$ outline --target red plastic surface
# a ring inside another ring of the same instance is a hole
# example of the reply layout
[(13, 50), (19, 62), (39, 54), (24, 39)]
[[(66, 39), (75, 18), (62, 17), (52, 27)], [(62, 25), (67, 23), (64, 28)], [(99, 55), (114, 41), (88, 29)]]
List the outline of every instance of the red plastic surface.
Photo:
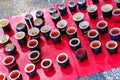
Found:
[[(41, 37), (40, 45), (42, 52), (41, 51), (42, 59), (46, 58), (50, 58), (53, 62), (55, 69), (53, 72), (46, 74), (45, 74), (43, 70), (40, 66), (40, 64), (35, 67), (37, 67), (37, 71), (39, 75), (32, 79), (28, 77), (26, 73), (24, 72), (24, 68), (27, 63), (31, 63), (28, 58), (29, 49), (26, 47), (21, 48), (18, 44), (17, 40), (14, 37), (15, 32), (16, 34), (16, 24), (20, 22), (25, 22), (24, 19), (24, 15), (20, 15), (12, 17), (9, 18), (13, 31), (10, 36), (11, 41), (17, 46), (17, 50), (19, 53), (19, 54), (15, 56), (16, 60), (18, 64), (23, 77), (23, 80), (62, 80), (73, 80), (77, 77), (79, 76), (81, 77), (92, 74), (98, 72), (100, 72), (111, 69), (111, 68), (120, 67), (120, 46), (119, 44), (119, 49), (118, 54), (110, 55), (107, 51), (105, 45), (108, 40), (110, 40), (109, 33), (100, 36), (100, 40), (102, 43), (102, 51), (99, 55), (95, 55), (91, 50), (89, 46), (90, 43), (89, 42), (87, 36), (82, 34), (80, 29), (76, 27), (76, 26), (73, 20), (72, 21), (72, 16), (74, 13), (71, 14), (68, 9), (69, 14), (66, 16), (61, 18), (68, 21), (68, 27), (73, 26), (77, 28), (78, 36), (78, 37), (81, 41), (82, 47), (87, 50), (88, 59), (83, 62), (78, 61), (74, 53), (70, 47), (68, 43), (69, 41), (68, 37), (65, 35), (62, 36), (62, 42), (54, 45), (52, 41), (50, 40), (45, 40), (45, 39), (40, 33)], [(98, 19), (94, 20), (90, 20), (89, 15), (88, 17), (87, 11), (79, 11), (79, 10), (76, 12), (83, 12), (85, 15), (85, 19), (83, 20), (86, 20), (90, 22), (90, 25), (91, 29), (96, 29), (96, 24), (99, 20), (103, 20), (102, 13), (100, 9), (102, 5), (108, 3), (113, 4), (114, 8), (116, 8), (116, 4), (115, 4), (114, 0), (105, 0), (107, 1), (100, 0), (100, 2), (101, 3), (97, 4), (98, 8), (98, 12), (99, 16)], [(64, 52), (68, 54), (70, 61), (70, 63), (71, 65), (65, 69), (61, 69), (61, 67), (57, 64), (56, 60), (56, 56), (62, 52)], [(3, 65), (2, 61), (3, 59), (7, 54), (6, 52), (5, 54), (4, 48), (0, 48), (0, 72), (2, 72), (6, 74), (8, 78), (8, 75), (9, 73), (7, 68)], [(45, 24), (50, 25), (52, 30), (55, 29), (56, 29), (55, 26), (50, 17), (49, 10), (50, 9), (44, 9), (43, 11), (45, 15)], [(113, 19), (106, 19), (109, 25), (109, 29), (113, 27), (119, 27), (120, 25), (117, 21), (116, 23)], [(92, 4), (92, 0), (87, 0), (87, 5), (88, 5)], [(35, 12), (33, 12), (34, 17), (35, 16)], [(66, 5), (68, 5), (67, 2)], [(55, 6), (58, 7), (58, 5)], [(119, 42), (118, 43), (120, 44)]]

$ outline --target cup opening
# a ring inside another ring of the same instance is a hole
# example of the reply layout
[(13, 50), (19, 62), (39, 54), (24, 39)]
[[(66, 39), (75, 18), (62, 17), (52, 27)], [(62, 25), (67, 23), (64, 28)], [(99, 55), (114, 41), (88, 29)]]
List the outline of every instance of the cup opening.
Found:
[(71, 2), (68, 4), (74, 6), (75, 4), (75, 2)]
[(89, 33), (90, 34), (88, 35), (93, 37), (97, 35), (98, 34), (94, 31), (92, 31)]
[(74, 45), (78, 44), (78, 40), (73, 40), (72, 39), (71, 44)]
[(15, 60), (11, 57), (6, 57), (4, 61), (5, 64), (9, 64), (13, 62)]
[(0, 26), (3, 27), (7, 26), (9, 24), (9, 20), (7, 19), (1, 19), (0, 22)]
[(55, 11), (57, 9), (53, 8), (50, 8), (50, 11)]
[(26, 16), (25, 14), (25, 19), (31, 19), (33, 16), (31, 14), (27, 14)]
[(27, 66), (26, 70), (28, 71), (32, 71), (34, 68), (34, 66), (32, 65), (28, 65), (30, 66)]
[(37, 44), (37, 42), (33, 40), (29, 42), (29, 46), (32, 47), (36, 46)]
[(20, 73), (16, 71), (12, 72), (10, 75), (11, 79), (14, 79), (19, 77)]
[(52, 13), (52, 17), (58, 17), (58, 13), (54, 13), (53, 15)]
[(65, 4), (60, 4), (59, 7), (61, 9), (65, 8)]
[(112, 10), (113, 8), (114, 7), (110, 4), (106, 4), (102, 6), (101, 9), (103, 12), (107, 12)]
[(55, 31), (51, 33), (52, 38), (53, 37), (57, 37), (59, 34), (59, 32)]
[(110, 32), (115, 35), (115, 34), (119, 34), (120, 32), (119, 30), (115, 29), (114, 29)]
[(96, 48), (100, 46), (100, 43), (98, 42), (93, 42), (92, 45), (92, 47)]
[(67, 57), (65, 56), (67, 55), (61, 54), (63, 55), (59, 55), (58, 60), (61, 62), (65, 61)]
[(17, 26), (17, 28), (22, 28), (26, 25), (23, 23), (18, 23)]
[(108, 45), (109, 48), (114, 48), (116, 44), (113, 42), (109, 42)]
[(38, 53), (37, 52), (33, 52), (32, 54), (31, 52), (30, 58), (34, 59), (34, 58), (38, 57)]
[(73, 18), (75, 21), (79, 21), (83, 19), (83, 15), (79, 13), (78, 13), (74, 15)]
[(9, 40), (9, 36), (7, 35), (2, 35), (4, 36), (0, 36), (0, 43), (4, 43), (8, 41)]
[(17, 32), (15, 36), (16, 39), (22, 39), (25, 35), (25, 33), (23, 32)]
[(76, 53), (81, 55), (82, 54), (85, 52), (84, 49), (81, 48), (77, 50)]
[(106, 26), (106, 23), (104, 22), (100, 22), (98, 25), (98, 27), (102, 28)]
[(28, 34), (31, 36), (35, 36), (35, 35), (39, 34), (39, 29), (37, 28), (32, 28), (28, 30)]
[(0, 80), (5, 80), (5, 75), (4, 74), (0, 74)]
[(45, 61), (41, 64), (46, 67), (50, 65), (50, 61), (48, 60)]
[(115, 14), (117, 15), (120, 14), (120, 10), (115, 10), (114, 13)]
[(42, 19), (35, 19), (34, 24), (39, 26), (40, 25), (44, 22), (43, 21)]
[(50, 26), (46, 25), (47, 26), (42, 26), (41, 28), (41, 32), (45, 33), (49, 31), (50, 31)]
[(97, 10), (97, 6), (95, 5), (91, 5), (87, 7), (87, 11), (90, 12), (95, 12)]
[(14, 49), (14, 45), (11, 43), (9, 43), (5, 45), (5, 49), (6, 51), (10, 51)]
[(43, 14), (40, 10), (35, 13), (41, 15)]
[(68, 28), (67, 32), (70, 34), (75, 33), (76, 30), (73, 28)]

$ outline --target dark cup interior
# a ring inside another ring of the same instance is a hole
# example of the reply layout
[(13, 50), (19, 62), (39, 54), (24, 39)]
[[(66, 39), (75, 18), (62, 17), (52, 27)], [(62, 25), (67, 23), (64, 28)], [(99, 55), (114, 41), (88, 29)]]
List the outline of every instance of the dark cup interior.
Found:
[(114, 14), (120, 14), (120, 10), (116, 10), (115, 9)]
[(9, 57), (7, 57), (4, 62), (7, 64), (11, 63), (13, 60), (13, 58)]
[(0, 74), (0, 80), (4, 80), (4, 75)]
[(60, 55), (58, 58), (59, 61), (63, 61), (66, 60), (67, 57), (64, 55)]
[(118, 34), (119, 32), (119, 30), (115, 29), (114, 29), (110, 32), (113, 34)]
[(94, 48), (99, 46), (100, 45), (99, 42), (93, 42), (92, 44), (92, 48), (93, 46)]
[(92, 31), (88, 34), (91, 36), (95, 36), (97, 33), (94, 31)]
[(27, 66), (26, 70), (29, 71), (33, 70), (34, 67), (32, 65), (28, 65), (30, 66)]
[(45, 67), (50, 65), (50, 61), (47, 60), (43, 62), (43, 66), (45, 66)]
[(31, 58), (35, 58), (39, 55), (38, 54), (37, 52), (33, 52), (30, 56)]
[(84, 53), (84, 49), (81, 48), (77, 50), (76, 53), (79, 54), (83, 54)]
[(29, 46), (33, 47), (34, 46), (38, 43), (35, 41), (30, 41), (29, 44)]
[(68, 30), (68, 34), (69, 32), (70, 34), (75, 32), (75, 29), (73, 28), (69, 28)]
[(116, 44), (113, 42), (109, 42), (108, 45), (109, 48), (114, 48)]
[(51, 35), (53, 37), (55, 37), (59, 35), (60, 34), (56, 31), (57, 32), (52, 32)]
[(77, 44), (78, 42), (78, 40), (72, 40), (71, 43), (73, 45)]
[(105, 22), (101, 22), (97, 25), (100, 27), (105, 27), (106, 23)]
[(13, 73), (9, 76), (14, 79), (15, 78), (19, 76), (19, 73), (17, 72), (11, 72)]

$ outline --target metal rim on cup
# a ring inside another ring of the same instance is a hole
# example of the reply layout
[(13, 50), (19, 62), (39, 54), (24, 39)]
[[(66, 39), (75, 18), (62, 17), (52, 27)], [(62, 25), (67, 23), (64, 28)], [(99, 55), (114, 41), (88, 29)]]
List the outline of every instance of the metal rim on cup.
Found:
[[(58, 63), (64, 63), (69, 59), (67, 54), (65, 53), (61, 53), (57, 55), (56, 60)], [(60, 62), (59, 57), (61, 56), (65, 56), (65, 60), (61, 60)]]
[[(40, 30), (37, 28), (32, 28), (28, 30), (28, 34), (31, 36), (35, 36), (39, 34)], [(33, 35), (29, 32), (32, 31), (37, 31), (37, 33)]]
[[(24, 69), (24, 70), (26, 73), (30, 73), (34, 71), (35, 69), (35, 65), (33, 64), (27, 64)], [(31, 70), (27, 70), (28, 66), (29, 67), (32, 66), (32, 69)]]
[[(24, 38), (25, 36), (25, 32), (21, 31), (19, 33), (18, 31), (15, 35), (15, 39), (19, 40)], [(20, 34), (24, 35), (20, 38), (19, 38), (16, 36)]]
[(25, 23), (21, 23), (23, 22), (19, 23), (18, 23), (16, 27), (18, 28), (16, 29), (20, 29), (25, 27)]
[[(118, 27), (114, 28), (111, 28), (109, 32), (111, 34), (109, 35), (115, 36), (120, 35), (120, 28), (116, 28)], [(113, 34), (112, 32), (113, 30), (117, 30), (119, 32), (117, 34)]]
[[(9, 78), (11, 80), (17, 80), (20, 76), (21, 74), (19, 70), (15, 70), (11, 72), (10, 71)], [(10, 76), (14, 73), (17, 72), (18, 73), (17, 77), (13, 78)]]
[[(90, 43), (90, 47), (93, 49), (97, 49), (97, 48), (101, 47), (101, 42), (99, 40), (95, 40)], [(93, 44), (96, 43), (100, 44), (96, 47), (96, 45), (94, 48)]]
[[(84, 19), (84, 14), (80, 12), (77, 13), (73, 15), (73, 19), (75, 21), (79, 21), (83, 19)], [(81, 18), (77, 20), (75, 19), (74, 18), (77, 14), (78, 15), (82, 17)]]
[[(79, 23), (79, 28), (81, 29), (85, 29), (89, 27), (89, 22), (87, 21), (81, 21), (83, 22)], [(83, 26), (84, 26), (84, 27), (83, 28)]]
[[(112, 10), (113, 8), (114, 7), (110, 4), (106, 4), (102, 6), (101, 9), (103, 12), (108, 12)], [(110, 8), (106, 10), (102, 9), (106, 6), (107, 8), (109, 5)]]
[(81, 4), (86, 2), (86, 0), (78, 0), (78, 3)]
[(42, 26), (40, 30), (41, 30), (42, 33), (46, 33), (50, 31), (50, 26), (48, 25), (44, 25), (46, 26)]
[(1, 44), (5, 43), (10, 39), (9, 36), (10, 35), (3, 35), (1, 36), (0, 37), (1, 38), (6, 37), (6, 41), (2, 42), (1, 40), (0, 42)]
[[(68, 27), (66, 31), (66, 33), (71, 35), (76, 33), (77, 31), (75, 27)], [(74, 29), (74, 32), (73, 33), (69, 33), (68, 30), (70, 29)]]
[(52, 19), (56, 19), (60, 17), (61, 16), (57, 13), (53, 13), (51, 16)]
[(52, 13), (53, 13), (57, 11), (56, 8), (52, 8), (54, 7), (50, 8), (49, 12)]
[(6, 80), (6, 75), (4, 73), (0, 72), (0, 75), (4, 77), (3, 78), (2, 80)]
[(0, 19), (0, 22), (4, 22), (3, 21), (7, 22), (7, 24), (3, 26), (0, 24), (0, 27), (4, 27), (8, 25), (10, 23), (8, 19)]
[(41, 18), (37, 18), (36, 20), (35, 18), (34, 24), (35, 26), (39, 26), (39, 25), (43, 24), (43, 20)]
[[(56, 38), (60, 36), (60, 32), (57, 30), (52, 30), (50, 33), (50, 37), (52, 38)], [(52, 36), (52, 32), (58, 32), (58, 35), (54, 37)]]
[[(118, 43), (115, 41), (111, 40), (106, 43), (106, 47), (109, 49), (114, 49), (118, 47)], [(112, 47), (107, 46), (111, 43), (116, 44), (114, 45), (116, 46)]]
[(119, 0), (115, 0), (116, 3), (120, 3), (120, 1)]
[(118, 9), (114, 9), (112, 12), (112, 15), (116, 16), (120, 16), (120, 12), (119, 14), (115, 14), (115, 11), (119, 10), (120, 11), (119, 7)]
[[(77, 38), (72, 38), (69, 42), (70, 46), (74, 46), (78, 46), (80, 44), (80, 40)], [(72, 42), (73, 40), (77, 40), (77, 44), (75, 44), (73, 45)]]
[(32, 14), (26, 14), (25, 17), (25, 19), (29, 19), (33, 17)]
[[(107, 27), (108, 25), (108, 23), (106, 21), (102, 20), (100, 21), (96, 24), (97, 28), (98, 28), (102, 29)], [(101, 22), (106, 24), (104, 25), (106, 26), (100, 27), (99, 25)]]
[[(65, 20), (61, 20), (59, 21), (58, 21), (56, 25), (57, 27), (57, 28), (61, 29), (61, 28), (65, 28), (67, 26), (68, 22)], [(60, 23), (65, 24), (61, 27), (58, 25), (60, 24), (62, 24)]]
[[(52, 60), (48, 59), (43, 59), (41, 63), (42, 68), (46, 68), (45, 69), (50, 67), (52, 64)], [(46, 61), (50, 62), (49, 63), (49, 65), (45, 66), (44, 63)]]
[[(89, 38), (93, 38), (98, 36), (98, 34), (99, 34), (97, 30), (89, 30), (87, 34)], [(94, 36), (90, 36), (90, 32), (92, 32), (92, 31), (96, 33), (96, 35)]]
[[(71, 1), (72, 2), (69, 2), (68, 6), (72, 7), (76, 6), (76, 3)], [(71, 6), (71, 4), (72, 4), (72, 5)]]
[[(12, 43), (9, 43), (5, 45), (5, 50), (8, 51), (10, 51), (14, 49), (15, 47), (16, 46)], [(7, 49), (6, 46), (9, 46), (7, 45), (12, 45), (12, 48), (11, 49)]]
[[(66, 7), (66, 5), (62, 3), (63, 4), (60, 4), (58, 8), (61, 9), (67, 8)], [(61, 6), (62, 6), (62, 7), (61, 8)]]
[[(96, 9), (98, 9), (96, 5), (91, 5), (87, 7), (87, 11), (90, 12), (94, 12), (98, 10)], [(91, 9), (92, 9), (92, 10), (91, 11)]]
[[(33, 48), (37, 46), (38, 45), (38, 41), (36, 39), (32, 39), (28, 41), (27, 45), (29, 48)], [(35, 41), (36, 43), (36, 45), (32, 46), (29, 45), (29, 44), (31, 41)]]
[[(14, 56), (6, 56), (3, 60), (3, 64), (8, 65), (12, 64), (15, 60)], [(7, 63), (5, 62), (7, 58), (11, 58), (13, 60), (9, 63)]]
[[(31, 51), (28, 56), (30, 60), (37, 60), (35, 59), (39, 58), (40, 54), (39, 51)], [(37, 56), (35, 58), (31, 58), (31, 56), (33, 53), (37, 53)]]

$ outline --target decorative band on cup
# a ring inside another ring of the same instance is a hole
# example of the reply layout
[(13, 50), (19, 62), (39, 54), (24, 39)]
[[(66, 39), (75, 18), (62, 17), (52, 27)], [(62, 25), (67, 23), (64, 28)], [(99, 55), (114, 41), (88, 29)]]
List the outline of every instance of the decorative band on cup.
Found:
[(77, 38), (77, 31), (75, 27), (68, 27), (66, 31), (67, 35), (70, 39), (75, 38)]
[(24, 69), (24, 70), (29, 77), (35, 77), (37, 73), (36, 70), (36, 68), (34, 64), (27, 64)]
[(71, 12), (76, 12), (77, 10), (77, 4), (74, 2), (70, 2), (68, 5), (69, 8)]
[(88, 37), (90, 42), (95, 40), (99, 40), (99, 34), (97, 30), (89, 30), (87, 34)]
[(99, 3), (99, 0), (92, 0), (93, 4)]
[(120, 21), (120, 9), (118, 8), (119, 9), (114, 9), (112, 12), (113, 19), (116, 21)]
[(31, 14), (27, 14), (26, 16), (25, 14), (25, 20), (27, 24), (29, 27), (30, 29), (31, 24), (30, 23), (31, 21), (32, 25), (34, 24), (33, 17)]
[(85, 10), (87, 6), (86, 5), (86, 0), (78, 0), (77, 5), (78, 3), (78, 9), (81, 10)]
[(41, 56), (39, 51), (31, 51), (28, 56), (30, 61), (35, 64), (36, 64), (40, 63), (41, 59)]
[(27, 43), (27, 41), (25, 33), (23, 31), (19, 31), (21, 32), (18, 32), (15, 34), (15, 38), (18, 42), (20, 46), (26, 45)]
[(32, 39), (40, 40), (40, 34), (39, 36), (40, 31), (39, 28), (32, 28), (28, 30), (28, 34), (31, 38)]
[(1, 19), (0, 22), (0, 27), (2, 27), (5, 33), (6, 32), (10, 32), (11, 28), (11, 27), (10, 23), (8, 19)]
[(86, 59), (87, 59), (87, 53), (85, 49), (81, 48), (79, 48), (75, 53), (76, 56), (78, 60), (83, 61)]
[(84, 20), (84, 14), (80, 12), (77, 13), (73, 15), (73, 19), (75, 22), (78, 27), (80, 25), (78, 24)]
[(90, 18), (93, 19), (95, 19), (99, 16), (98, 15), (97, 9), (98, 9), (96, 5), (91, 5), (87, 7), (87, 10)]
[(57, 13), (57, 9), (52, 7), (53, 8), (50, 8), (49, 12), (51, 15), (55, 13)]
[(16, 29), (19, 33), (19, 31), (23, 31), (23, 32), (27, 33), (27, 25), (24, 23), (19, 23), (16, 25)]
[(15, 70), (13, 69), (17, 68), (17, 64), (14, 57), (12, 56), (6, 56), (3, 60), (3, 64), (10, 70)]
[(120, 0), (115, 0), (117, 7), (120, 8)]
[(11, 72), (10, 71), (9, 78), (11, 80), (23, 80), (22, 77), (22, 76), (19, 70), (15, 70)]
[(60, 32), (63, 33), (66, 31), (67, 26), (68, 22), (65, 20), (61, 20), (59, 21), (58, 21), (56, 25)]
[(0, 72), (0, 80), (7, 80), (7, 78), (5, 74)]
[(90, 45), (91, 48), (93, 52), (97, 54), (101, 52), (102, 47), (101, 46), (101, 42), (99, 40), (95, 40), (91, 42)]
[(86, 33), (90, 30), (90, 26), (88, 21), (81, 21), (83, 22), (79, 23), (79, 27), (81, 30), (83, 34), (88, 34)]
[(111, 39), (116, 41), (120, 39), (120, 28), (116, 28), (118, 27), (115, 28), (111, 28), (109, 32), (110, 33), (110, 37)]
[(64, 16), (68, 14), (66, 5), (62, 3), (62, 4), (59, 5), (58, 8), (61, 15), (62, 16)]
[(111, 40), (106, 43), (106, 47), (108, 51), (110, 54), (115, 53), (119, 52), (118, 51), (118, 43), (115, 41)]
[(108, 31), (108, 23), (105, 21), (99, 21), (96, 25), (98, 30), (100, 33), (101, 34), (107, 33)]
[(59, 31), (60, 30), (52, 30), (50, 33), (50, 37), (53, 42), (56, 43), (61, 42), (61, 35)]
[(10, 39), (9, 35), (5, 35), (7, 34), (0, 36), (0, 44), (4, 46), (8, 43), (12, 42), (10, 40)]
[(41, 67), (42, 67), (45, 73), (46, 73), (50, 72), (54, 70), (54, 67), (52, 61), (49, 59), (43, 59), (41, 63)]
[(101, 9), (103, 13), (103, 17), (106, 18), (111, 18), (112, 17), (112, 13), (113, 7), (111, 4), (106, 4), (102, 6)]
[(55, 24), (59, 21), (61, 20), (60, 15), (57, 13), (53, 13), (51, 16), (52, 20)]
[(81, 46), (80, 40), (77, 38), (72, 38), (69, 42), (69, 44), (73, 50), (76, 50), (80, 48)]
[(41, 10), (37, 10), (39, 11), (36, 11), (36, 17), (39, 18), (43, 19), (44, 21), (44, 15), (42, 11)]
[(44, 37), (47, 39), (51, 38), (50, 37), (49, 35), (51, 31), (50, 27), (51, 28), (49, 25), (46, 25), (41, 27), (41, 32), (42, 32)]
[(56, 60), (59, 65), (64, 68), (65, 68), (70, 65), (69, 60), (69, 58), (67, 54), (65, 53), (61, 53), (57, 55)]
[(10, 55), (15, 55), (17, 53), (16, 48), (16, 47), (13, 43), (9, 43), (5, 45), (5, 51)]
[(27, 44), (28, 48), (32, 51), (36, 50), (39, 51), (40, 51), (39, 45), (37, 40), (35, 39), (31, 39), (33, 40), (29, 40)]
[(34, 20), (34, 26), (40, 29), (43, 25), (44, 27), (44, 23), (43, 19), (39, 18), (38, 18)]

